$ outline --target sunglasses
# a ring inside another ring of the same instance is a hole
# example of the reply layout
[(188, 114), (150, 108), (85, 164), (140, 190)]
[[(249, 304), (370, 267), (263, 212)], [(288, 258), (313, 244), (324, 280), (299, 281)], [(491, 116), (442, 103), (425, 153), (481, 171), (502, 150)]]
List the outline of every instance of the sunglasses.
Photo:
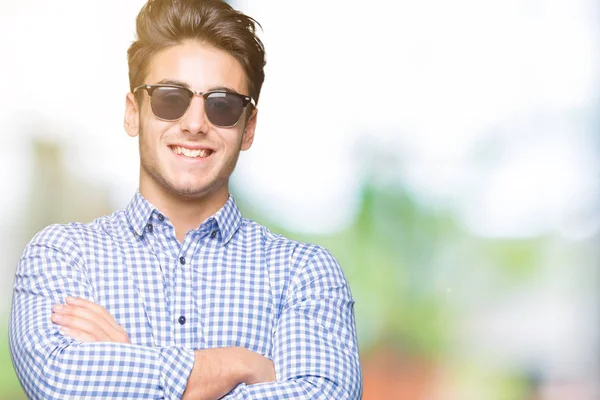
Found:
[(144, 84), (133, 89), (134, 94), (140, 89), (145, 89), (150, 97), (150, 102), (152, 111), (157, 118), (166, 121), (176, 121), (182, 118), (189, 108), (194, 95), (198, 95), (204, 97), (204, 110), (207, 117), (211, 124), (215, 126), (228, 128), (236, 125), (240, 119), (244, 109), (249, 103), (255, 107), (255, 102), (251, 97), (233, 92), (222, 90), (214, 90), (206, 92), (198, 92), (182, 86), (167, 84)]

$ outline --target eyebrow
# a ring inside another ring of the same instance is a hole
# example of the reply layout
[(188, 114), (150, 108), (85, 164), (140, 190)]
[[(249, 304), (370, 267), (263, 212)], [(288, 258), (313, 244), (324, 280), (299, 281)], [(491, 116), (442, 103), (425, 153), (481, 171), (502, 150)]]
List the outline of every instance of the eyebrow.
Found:
[(186, 83), (181, 81), (169, 79), (163, 79), (156, 84), (165, 84), (181, 86), (185, 87), (189, 89), (191, 87)]
[[(181, 86), (191, 90), (190, 85), (182, 81), (175, 80), (171, 79), (164, 79), (160, 81), (159, 80), (158, 84), (164, 84)], [(218, 90), (221, 90), (238, 94), (242, 94), (236, 90), (230, 87), (224, 86), (214, 86), (216, 87), (211, 87), (206, 90), (206, 92)]]

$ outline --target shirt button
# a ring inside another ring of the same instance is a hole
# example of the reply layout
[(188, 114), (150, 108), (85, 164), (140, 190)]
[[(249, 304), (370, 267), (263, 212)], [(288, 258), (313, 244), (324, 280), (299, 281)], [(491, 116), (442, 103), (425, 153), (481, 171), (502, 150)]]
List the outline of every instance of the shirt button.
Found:
[(178, 320), (178, 322), (182, 325), (183, 325), (186, 323), (186, 319), (185, 316), (180, 316)]
[(147, 224), (146, 228), (148, 232), (152, 232), (153, 230), (153, 226), (150, 222), (149, 224)]
[(213, 231), (210, 236), (211, 238), (215, 238), (217, 234), (217, 232), (215, 231)]
[(180, 257), (179, 260), (182, 265), (185, 265), (186, 263), (186, 261), (184, 257)]
[(161, 214), (158, 214), (158, 218), (161, 222), (164, 221), (165, 217)]

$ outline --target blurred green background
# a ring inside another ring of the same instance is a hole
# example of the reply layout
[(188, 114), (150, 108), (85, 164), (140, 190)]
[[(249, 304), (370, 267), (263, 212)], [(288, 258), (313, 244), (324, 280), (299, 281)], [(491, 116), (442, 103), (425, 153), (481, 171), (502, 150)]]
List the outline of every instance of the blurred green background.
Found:
[[(598, 4), (587, 1), (468, 1), (427, 1), (362, 5), (346, 2), (301, 2), (231, 1), (262, 24), (268, 60), (255, 145), (241, 157), (231, 189), (244, 215), (294, 239), (316, 243), (328, 248), (342, 265), (356, 300), (355, 310), (364, 378), (364, 399), (491, 400), (594, 400), (600, 398), (600, 273), (600, 83), (598, 76), (600, 41)], [(7, 335), (14, 270), (25, 244), (39, 229), (54, 222), (89, 221), (126, 205), (138, 185), (137, 144), (122, 132), (122, 98), (127, 90), (126, 49), (131, 41), (134, 20), (143, 0), (59, 1), (28, 0), (6, 6), (0, 15), (0, 50), (13, 58), (0, 66), (0, 74), (11, 77), (6, 96), (0, 97), (0, 122), (4, 146), (0, 146), (1, 196), (0, 264), (6, 279), (0, 280), (0, 400), (25, 398), (10, 362)]]

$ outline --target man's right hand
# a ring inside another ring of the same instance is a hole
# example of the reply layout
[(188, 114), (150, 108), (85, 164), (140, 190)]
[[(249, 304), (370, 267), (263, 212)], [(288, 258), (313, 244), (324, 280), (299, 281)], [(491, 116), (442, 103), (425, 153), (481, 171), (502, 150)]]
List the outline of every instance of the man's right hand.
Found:
[(224, 396), (241, 383), (252, 384), (275, 381), (276, 377), (273, 362), (264, 356), (241, 347), (228, 347), (197, 350), (195, 352), (195, 362), (188, 381), (187, 387), (182, 399), (207, 399), (218, 399)]

